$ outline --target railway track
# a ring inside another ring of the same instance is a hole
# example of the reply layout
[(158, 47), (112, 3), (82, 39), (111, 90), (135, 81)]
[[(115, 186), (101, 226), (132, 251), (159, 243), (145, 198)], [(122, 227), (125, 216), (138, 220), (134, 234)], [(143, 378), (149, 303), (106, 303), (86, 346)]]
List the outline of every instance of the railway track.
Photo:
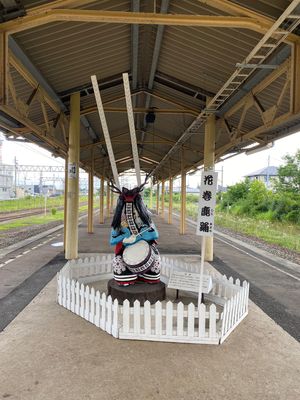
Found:
[(17, 219), (23, 218), (29, 216), (41, 214), (43, 211), (44, 213), (44, 209), (40, 208), (39, 209), (23, 210), (14, 212), (0, 213), (0, 224), (5, 222), (10, 221)]
[[(30, 216), (42, 214), (43, 214), (45, 210), (42, 206), (42, 208), (28, 209), (16, 211), (4, 212), (0, 212), (0, 224), (2, 224), (6, 222), (11, 221)], [(59, 207), (53, 207), (57, 210), (63, 210), (65, 206), (61, 206)], [(80, 206), (83, 206), (87, 204), (87, 202), (84, 202), (80, 203)], [(49, 213), (51, 209), (49, 207), (46, 212)]]

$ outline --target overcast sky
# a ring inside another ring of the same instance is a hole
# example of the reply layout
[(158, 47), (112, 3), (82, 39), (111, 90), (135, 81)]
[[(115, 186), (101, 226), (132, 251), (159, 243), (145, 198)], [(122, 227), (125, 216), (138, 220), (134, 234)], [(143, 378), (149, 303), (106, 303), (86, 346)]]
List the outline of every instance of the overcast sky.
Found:
[[(223, 177), (225, 186), (233, 184), (243, 179), (244, 175), (267, 166), (268, 164), (268, 158), (270, 155), (270, 166), (278, 166), (282, 164), (282, 157), (288, 153), (293, 155), (300, 147), (300, 132), (285, 138), (276, 141), (273, 148), (247, 156), (243, 154), (232, 158), (216, 165), (216, 169), (220, 171), (223, 165), (224, 176)], [(18, 164), (27, 165), (64, 165), (64, 160), (52, 157), (50, 153), (35, 145), (27, 144), (22, 144), (10, 141), (4, 141), (3, 146), (3, 163), (8, 164), (13, 164), (16, 156)], [(199, 182), (199, 176), (188, 176), (188, 185), (196, 187)], [(219, 175), (221, 179), (221, 173)]]

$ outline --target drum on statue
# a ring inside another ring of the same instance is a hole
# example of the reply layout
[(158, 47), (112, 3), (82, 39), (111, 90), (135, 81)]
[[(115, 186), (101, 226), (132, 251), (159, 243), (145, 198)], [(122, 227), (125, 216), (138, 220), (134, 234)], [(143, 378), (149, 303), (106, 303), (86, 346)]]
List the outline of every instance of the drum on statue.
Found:
[(142, 240), (126, 247), (123, 253), (123, 260), (127, 268), (132, 272), (136, 274), (140, 274), (144, 273), (150, 269), (153, 265), (155, 260), (155, 254), (152, 247), (146, 241)]

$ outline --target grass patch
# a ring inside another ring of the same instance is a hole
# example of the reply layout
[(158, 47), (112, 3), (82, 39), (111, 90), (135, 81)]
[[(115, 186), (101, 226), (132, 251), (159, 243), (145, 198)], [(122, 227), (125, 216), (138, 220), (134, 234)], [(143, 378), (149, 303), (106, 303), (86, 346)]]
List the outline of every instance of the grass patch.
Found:
[[(11, 221), (4, 224), (0, 224), (0, 231), (5, 231), (18, 228), (22, 228), (31, 226), (36, 225), (40, 225), (47, 224), (54, 221), (59, 221), (63, 222), (64, 218), (64, 210), (57, 210), (55, 214), (52, 214), (52, 213), (48, 211), (47, 215), (41, 214), (39, 215), (26, 217)], [(79, 212), (86, 212), (89, 206), (85, 205), (80, 207), (79, 208)], [(96, 209), (95, 207), (94, 212)]]
[[(27, 197), (19, 199), (4, 200), (0, 201), (0, 212), (4, 212), (17, 211), (27, 209), (44, 208), (45, 204), (45, 200), (44, 196), (33, 197), (28, 195)], [(64, 196), (58, 196), (56, 197), (47, 197), (47, 208), (53, 208), (62, 207), (64, 204)], [(80, 196), (79, 202), (87, 202), (87, 196)]]
[[(228, 213), (217, 211), (215, 217), (215, 224), (232, 230), (236, 232), (259, 238), (271, 244), (275, 244), (288, 249), (298, 252), (300, 252), (300, 226), (291, 223), (283, 222), (273, 222), (268, 220), (264, 214), (258, 215), (255, 219), (255, 217), (238, 216)], [(187, 217), (196, 221), (198, 214), (198, 203), (187, 201), (186, 211)], [(180, 202), (173, 201), (173, 211), (180, 214)], [(156, 208), (156, 199), (153, 197), (153, 208)], [(168, 202), (165, 202), (165, 210), (168, 210)], [(149, 199), (145, 198), (147, 204)]]
[(217, 212), (215, 218), (215, 223), (220, 226), (234, 230), (234, 231), (250, 235), (264, 240), (269, 243), (278, 245), (295, 251), (300, 252), (300, 227), (294, 224), (274, 222), (241, 216), (237, 216), (230, 214), (219, 212)]

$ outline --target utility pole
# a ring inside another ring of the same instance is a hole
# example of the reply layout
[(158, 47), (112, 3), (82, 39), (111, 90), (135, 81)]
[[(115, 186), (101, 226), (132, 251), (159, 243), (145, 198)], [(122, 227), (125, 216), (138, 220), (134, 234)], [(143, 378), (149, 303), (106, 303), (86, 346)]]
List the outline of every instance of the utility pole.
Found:
[(15, 174), (15, 198), (17, 198), (17, 159), (15, 156), (14, 158)]

